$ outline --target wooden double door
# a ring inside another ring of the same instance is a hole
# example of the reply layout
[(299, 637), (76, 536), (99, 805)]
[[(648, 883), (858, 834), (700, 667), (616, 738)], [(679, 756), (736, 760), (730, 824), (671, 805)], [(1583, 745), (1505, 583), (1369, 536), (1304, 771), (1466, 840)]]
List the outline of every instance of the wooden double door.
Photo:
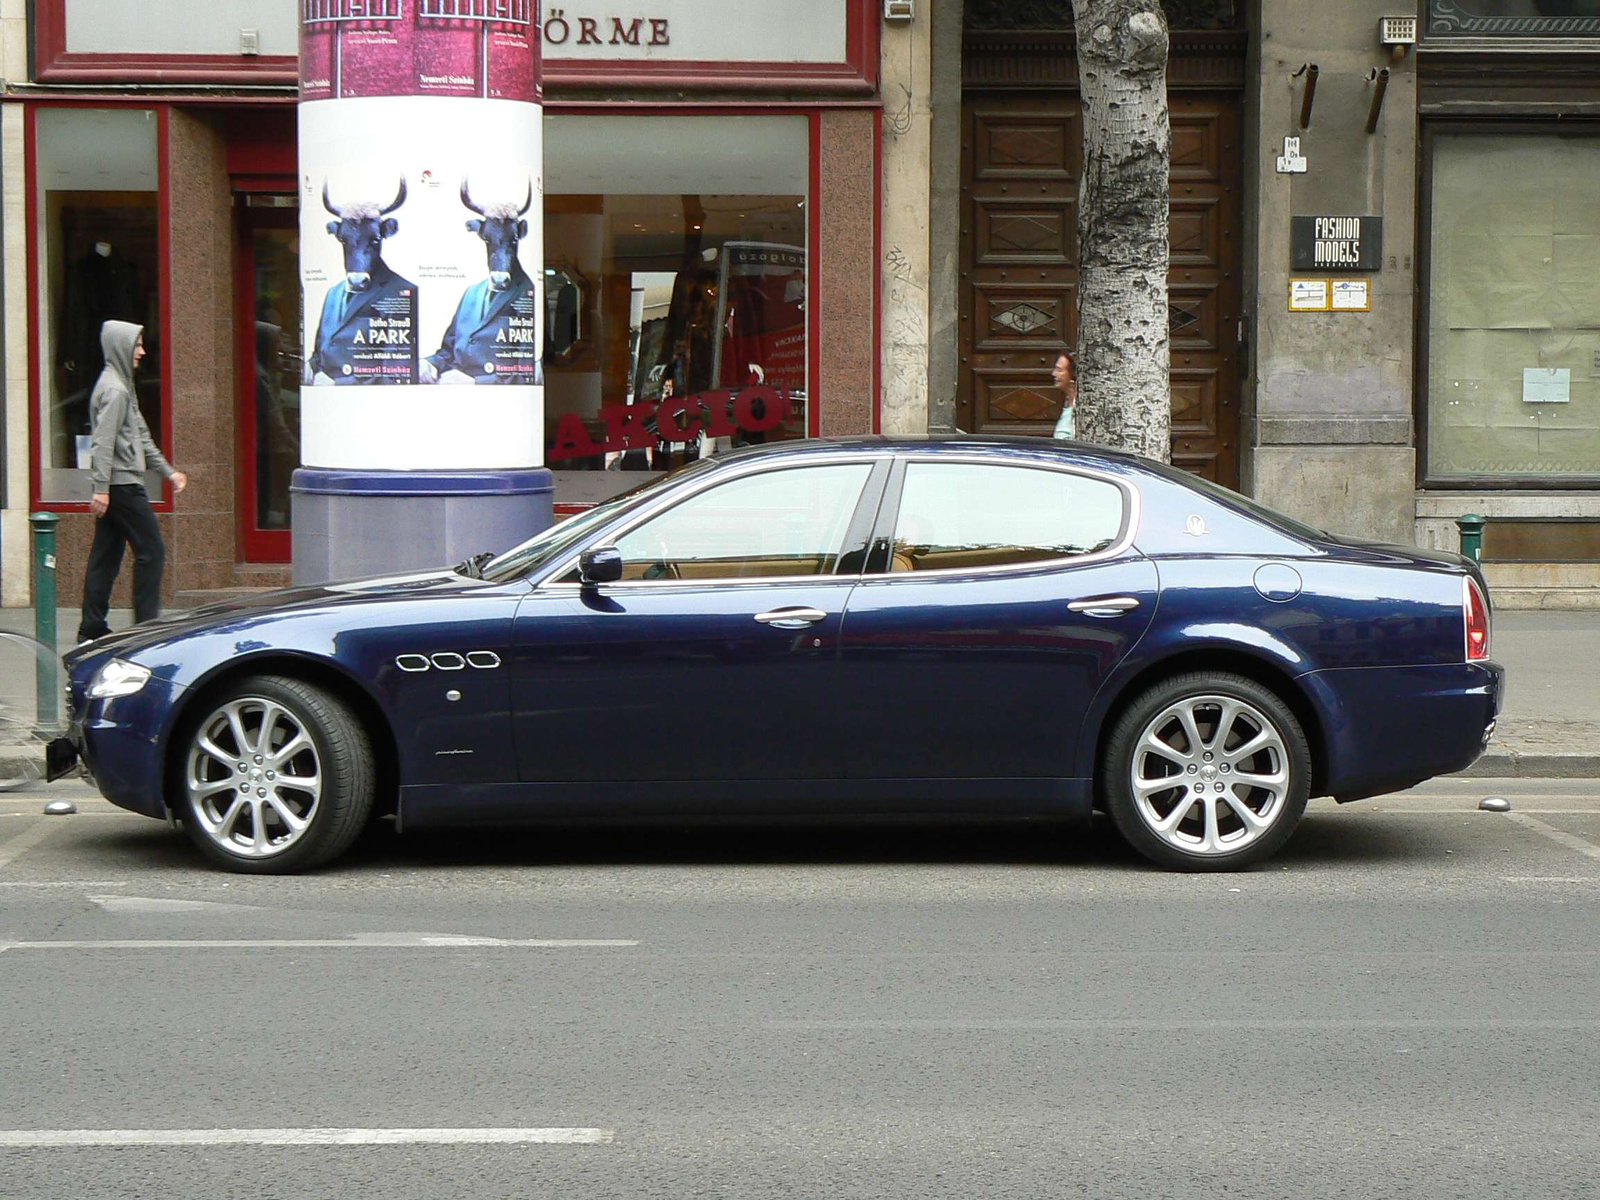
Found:
[[(1076, 344), (1077, 203), (1082, 154), (1082, 127), (1078, 95), (1070, 91), (968, 92), (963, 105), (960, 358), (957, 425), (970, 432), (1049, 435), (1061, 410), (1061, 395), (1052, 386), (1051, 369), (1062, 348)], [(1232, 488), (1238, 485), (1241, 282), (1241, 152), (1239, 100), (1236, 93), (1173, 93), (1170, 103), (1172, 135), (1169, 306), (1172, 340), (1172, 463)]]

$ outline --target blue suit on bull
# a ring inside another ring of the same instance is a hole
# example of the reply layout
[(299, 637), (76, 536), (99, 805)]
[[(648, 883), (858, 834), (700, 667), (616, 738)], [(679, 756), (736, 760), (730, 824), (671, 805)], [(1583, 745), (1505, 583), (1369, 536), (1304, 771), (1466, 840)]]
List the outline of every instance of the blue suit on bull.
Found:
[(532, 183), (521, 209), (509, 204), (480, 207), (471, 197), (469, 183), (464, 179), (461, 186), (462, 204), (481, 216), (466, 223), (468, 231), (476, 234), (486, 243), (489, 276), (465, 289), (438, 351), (422, 360), (419, 373), (423, 383), (495, 384), (534, 384), (542, 381), (537, 354), (539, 326), (543, 319), (537, 286), (517, 258), (520, 241), (528, 231), (525, 215), (532, 205)]
[(415, 308), (416, 286), (382, 264), (382, 271), (373, 271), (366, 287), (357, 293), (344, 280), (330, 286), (325, 297), (310, 364), (312, 372), (330, 378), (334, 385), (359, 385), (381, 383), (413, 383), (416, 379), (395, 373), (384, 376), (374, 375), (367, 368), (371, 347), (355, 342), (356, 333), (368, 327), (371, 318), (397, 305)]
[(398, 231), (398, 222), (388, 215), (404, 204), (408, 188), (402, 175), (395, 199), (387, 207), (369, 202), (335, 204), (325, 180), (322, 192), (323, 204), (336, 219), (327, 223), (327, 230), (342, 246), (346, 276), (327, 289), (312, 351), (305, 365), (305, 383), (327, 386), (416, 383), (417, 369), (416, 319), (418, 296), (416, 285), (393, 271), (382, 257), (383, 242)]
[(520, 340), (511, 344), (533, 352), (535, 343), (530, 338), (522, 342), (520, 332), (510, 325), (511, 316), (527, 319), (537, 316), (537, 290), (519, 262), (515, 261), (504, 286), (497, 290), (492, 279), (484, 279), (465, 290), (438, 351), (425, 359), (442, 377), (451, 370), (470, 377), (475, 384), (536, 383), (531, 373), (537, 361), (529, 358), (527, 371), (505, 370), (508, 340), (515, 332)]

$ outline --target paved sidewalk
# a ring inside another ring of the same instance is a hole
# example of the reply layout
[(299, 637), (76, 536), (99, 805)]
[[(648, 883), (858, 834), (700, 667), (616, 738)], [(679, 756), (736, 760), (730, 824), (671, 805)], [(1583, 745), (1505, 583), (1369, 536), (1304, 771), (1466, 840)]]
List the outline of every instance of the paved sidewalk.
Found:
[[(1478, 777), (1600, 778), (1600, 612), (1501, 611), (1495, 615), (1493, 653), (1509, 670), (1508, 699), (1489, 750), (1467, 774)], [(0, 641), (0, 700), (14, 711), (32, 715), (36, 687), (34, 661), (24, 647)], [(4, 609), (0, 611), (0, 632), (33, 633), (32, 609)], [(78, 611), (64, 608), (58, 612), (58, 643), (65, 650), (77, 628)], [(123, 628), (132, 620), (130, 611), (112, 612), (112, 628)]]
[(1508, 695), (1490, 749), (1466, 774), (1482, 777), (1600, 778), (1600, 611), (1500, 611), (1494, 616), (1492, 653), (1508, 668)]

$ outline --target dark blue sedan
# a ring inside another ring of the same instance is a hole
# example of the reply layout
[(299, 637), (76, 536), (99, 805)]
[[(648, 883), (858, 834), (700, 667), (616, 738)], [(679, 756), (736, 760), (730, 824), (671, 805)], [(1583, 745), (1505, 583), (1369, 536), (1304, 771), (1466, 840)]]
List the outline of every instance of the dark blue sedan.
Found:
[(71, 740), (106, 798), (137, 813), (176, 819), (210, 860), (240, 872), (300, 871), (338, 857), (377, 814), (393, 815), (400, 830), (545, 819), (898, 815), (1082, 817), (1101, 807), (1138, 851), (1166, 867), (1223, 871), (1262, 861), (1286, 843), (1313, 794), (1355, 801), (1467, 767), (1483, 751), (1499, 709), (1505, 671), (1490, 658), (1488, 591), (1474, 563), (1458, 555), (1337, 538), (1159, 463), (1074, 443), (966, 438), (788, 443), (704, 460), (567, 521), (511, 551), (449, 570), (304, 588), (198, 611), (101, 639), (69, 653)]

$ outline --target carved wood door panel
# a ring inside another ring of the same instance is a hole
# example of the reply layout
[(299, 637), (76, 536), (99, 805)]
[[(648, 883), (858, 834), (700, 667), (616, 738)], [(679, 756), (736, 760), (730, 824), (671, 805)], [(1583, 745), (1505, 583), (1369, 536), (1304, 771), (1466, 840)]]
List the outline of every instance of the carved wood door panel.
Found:
[[(1075, 92), (968, 93), (964, 100), (960, 263), (961, 303), (957, 425), (966, 431), (1049, 436), (1060, 412), (1061, 396), (1052, 386), (1051, 368), (1059, 352), (1076, 343), (1077, 203), (1082, 137), (1079, 101)], [(1170, 98), (1172, 130), (1169, 305), (1172, 334), (1173, 463), (1233, 488), (1238, 484), (1241, 159), (1238, 98), (1228, 93), (1186, 93)]]

